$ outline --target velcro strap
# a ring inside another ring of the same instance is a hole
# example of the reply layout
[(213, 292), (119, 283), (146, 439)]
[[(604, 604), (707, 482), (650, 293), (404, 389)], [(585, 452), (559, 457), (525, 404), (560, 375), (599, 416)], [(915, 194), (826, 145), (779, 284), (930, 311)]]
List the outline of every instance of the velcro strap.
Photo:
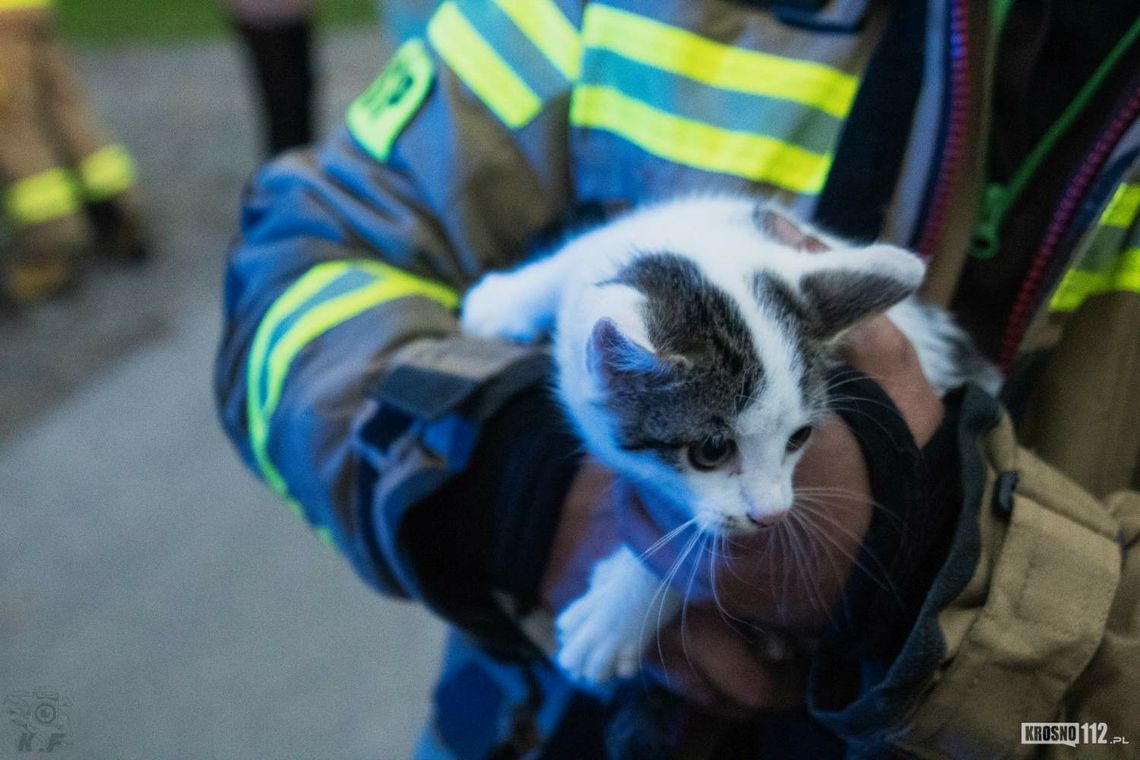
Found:
[[(409, 416), (430, 422), (454, 411), (486, 387), (494, 397), (481, 399), (480, 408), (495, 409), (502, 400), (539, 380), (550, 368), (548, 355), (543, 349), (497, 341), (486, 341), (457, 336), (451, 338), (415, 341), (394, 354), (389, 370), (382, 377), (375, 393), (376, 399)], [(478, 421), (483, 417), (477, 410), (469, 410), (471, 419)]]

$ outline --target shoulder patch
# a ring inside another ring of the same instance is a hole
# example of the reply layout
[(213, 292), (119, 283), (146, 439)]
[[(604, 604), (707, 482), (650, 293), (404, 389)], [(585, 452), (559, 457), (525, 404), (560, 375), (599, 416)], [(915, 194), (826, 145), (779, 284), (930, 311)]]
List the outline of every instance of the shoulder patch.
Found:
[(378, 77), (349, 107), (346, 118), (349, 130), (360, 144), (379, 161), (386, 161), (395, 140), (425, 99), (434, 77), (434, 63), (422, 40), (414, 38), (404, 43)]

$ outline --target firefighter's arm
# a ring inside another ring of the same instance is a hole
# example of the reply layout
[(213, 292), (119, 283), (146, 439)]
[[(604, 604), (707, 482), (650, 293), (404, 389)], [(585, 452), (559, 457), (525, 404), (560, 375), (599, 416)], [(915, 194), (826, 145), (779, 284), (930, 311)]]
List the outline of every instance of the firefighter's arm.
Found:
[(569, 81), (549, 81), (536, 93), (516, 66), (487, 45), (477, 50), (472, 41), (485, 32), (451, 5), (433, 20), (428, 40), (405, 43), (383, 75), (349, 110), (348, 124), (320, 149), (279, 159), (256, 175), (245, 196), (241, 232), (231, 252), (225, 284), (225, 325), (216, 372), (218, 402), (225, 427), (245, 461), (327, 540), (343, 551), (366, 579), (386, 592), (421, 599), (471, 630), (494, 637), (502, 621), (488, 595), (497, 578), (523, 578), (529, 553), (497, 551), (496, 547), (517, 545), (515, 531), (540, 548), (552, 527), (561, 494), (551, 496), (574, 470), (574, 444), (545, 388), (549, 359), (539, 349), (465, 339), (457, 331), (456, 308), (463, 290), (483, 271), (517, 262), (540, 231), (560, 218), (568, 197), (566, 134)]

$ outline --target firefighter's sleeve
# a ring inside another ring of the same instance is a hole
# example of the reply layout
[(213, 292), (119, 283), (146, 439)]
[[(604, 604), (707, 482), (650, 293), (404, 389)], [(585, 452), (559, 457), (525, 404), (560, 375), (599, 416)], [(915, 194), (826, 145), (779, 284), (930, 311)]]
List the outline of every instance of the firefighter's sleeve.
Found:
[[(575, 42), (575, 22), (550, 0), (511, 6), (518, 18), (487, 20), (449, 1), (434, 15), (425, 39), (405, 42), (380, 77), (349, 109), (346, 125), (319, 149), (287, 155), (258, 172), (246, 192), (239, 233), (226, 272), (224, 328), (214, 382), (224, 426), (245, 462), (328, 542), (344, 552), (364, 579), (386, 593), (418, 599), (482, 637), (510, 636), (491, 590), (533, 597), (564, 487), (573, 472), (576, 446), (547, 390), (550, 357), (540, 348), (469, 339), (458, 334), (456, 309), (464, 289), (485, 270), (518, 263), (538, 235), (562, 215), (568, 193), (567, 130), (569, 79), (548, 65), (539, 81), (531, 67)], [(504, 47), (505, 23), (517, 40)], [(539, 13), (541, 23), (526, 24), (528, 13)]]
[[(847, 742), (852, 757), (1022, 757), (1041, 750), (1044, 756), (1076, 757), (1070, 747), (1023, 744), (1023, 724), (1047, 722), (1104, 723), (1109, 741), (1117, 735), (1137, 746), (1140, 709), (1140, 515), (1140, 494), (1123, 492), (1099, 501), (1018, 444), (1010, 421), (994, 400), (973, 387), (947, 400), (948, 423), (920, 454), (899, 435), (885, 445), (895, 463), (884, 491), (894, 508), (892, 518), (875, 517), (860, 560), (866, 570), (849, 583), (843, 622), (824, 641), (809, 678), (809, 706), (814, 716)], [(1122, 745), (1080, 746), (1081, 757), (1131, 757)], [(917, 474), (924, 481), (915, 486), (897, 486)], [(930, 509), (940, 500), (949, 499), (945, 509)]]

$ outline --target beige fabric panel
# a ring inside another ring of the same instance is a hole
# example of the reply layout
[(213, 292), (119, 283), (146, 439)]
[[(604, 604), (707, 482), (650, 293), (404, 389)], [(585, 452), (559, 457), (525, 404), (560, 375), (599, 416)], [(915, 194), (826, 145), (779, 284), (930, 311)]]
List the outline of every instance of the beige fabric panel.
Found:
[[(967, 590), (945, 609), (939, 620), (948, 644), (945, 659), (927, 694), (914, 708), (899, 745), (924, 757), (1027, 757), (1036, 748), (1020, 745), (1020, 723), (1057, 720), (1074, 696), (1074, 689), (1104, 651), (1105, 632), (1136, 590), (1122, 587), (1118, 515), (1018, 445), (1007, 418), (985, 439), (984, 450), (990, 466), (979, 516), (983, 554)], [(1008, 526), (990, 508), (996, 472), (1016, 470), (1021, 476)], [(1116, 668), (1135, 669), (1135, 662), (1114, 662)], [(1123, 715), (1112, 709), (1097, 720)], [(1117, 679), (1122, 688), (1135, 679)], [(1079, 714), (1090, 716), (1098, 713), (1087, 709)]]
[(59, 44), (54, 34), (43, 39), (38, 46), (37, 72), (45, 127), (54, 129), (56, 140), (64, 161), (72, 166), (111, 142), (90, 102), (73, 62)]
[[(1120, 544), (1123, 549), (1120, 583), (1108, 619), (1106, 633), (1094, 657), (1067, 695), (1063, 710), (1056, 720), (1070, 722), (1103, 722), (1107, 724), (1107, 738), (1124, 735), (1132, 746), (1125, 748), (1120, 745), (1079, 745), (1080, 758), (1119, 758), (1136, 756), (1138, 749), (1137, 717), (1140, 713), (1140, 690), (1137, 686), (1140, 663), (1140, 492), (1120, 491), (1106, 498), (1106, 506), (1120, 524)], [(1047, 758), (1074, 758), (1075, 753), (1064, 746), (1050, 747)]]
[(74, 65), (60, 45), (53, 21), (45, 15), (37, 24), (10, 28), (0, 27), (0, 172), (6, 182), (58, 167), (71, 167), (111, 142), (90, 102)]
[(1070, 317), (1030, 400), (1021, 431), (1023, 443), (1099, 497), (1133, 484), (1140, 459), (1140, 294), (1119, 292), (1093, 297)]
[(32, 27), (0, 27), (0, 175), (5, 183), (20, 179), (54, 168), (61, 163), (51, 135), (44, 133), (40, 116), (38, 57), (41, 34)]
[(52, 16), (52, 10), (48, 8), (27, 7), (0, 11), (0, 31), (35, 28), (45, 23)]

